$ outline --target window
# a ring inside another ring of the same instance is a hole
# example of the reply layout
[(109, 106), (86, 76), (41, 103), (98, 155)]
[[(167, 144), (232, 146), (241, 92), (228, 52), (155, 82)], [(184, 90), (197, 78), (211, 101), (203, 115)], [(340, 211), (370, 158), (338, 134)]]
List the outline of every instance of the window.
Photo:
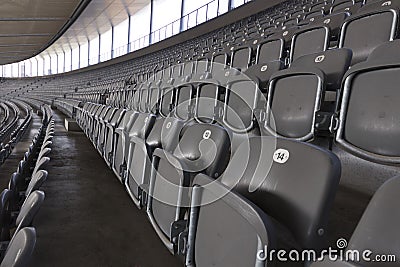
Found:
[(64, 53), (59, 53), (58, 56), (58, 72), (60, 73), (64, 72)]
[(72, 62), (71, 61), (71, 50), (68, 49), (65, 53), (65, 72), (67, 72), (72, 70), (71, 67)]
[(79, 68), (80, 59), (79, 52), (79, 48), (78, 46), (74, 48), (73, 47), (72, 54), (72, 70), (75, 70)]
[(27, 61), (23, 61), (25, 62), (23, 63), (25, 67), (25, 77), (33, 76), (32, 75), (32, 64), (30, 60), (25, 60)]
[(40, 56), (37, 57), (38, 61), (38, 76), (43, 76), (44, 74), (44, 61), (42, 57)]
[[(184, 3), (183, 13), (184, 17), (182, 19), (182, 30), (186, 30), (196, 26), (209, 20), (216, 17), (218, 11), (219, 5), (218, 1), (222, 0), (213, 0), (215, 1), (207, 0), (203, 0), (195, 1), (185, 0)], [(222, 2), (226, 3), (224, 0)]]
[(99, 47), (99, 37), (96, 37), (90, 41), (90, 50), (89, 55), (90, 61), (90, 65), (96, 64), (98, 63)]
[(12, 68), (11, 64), (7, 64), (9, 65), (5, 65), (4, 68), (4, 73), (6, 74), (3, 74), (7, 77), (11, 77), (12, 75)]
[(20, 64), (16, 63), (13, 63), (12, 66), (12, 77), (18, 77), (19, 75), (19, 70), (18, 65)]
[(43, 75), (49, 75), (53, 74), (51, 72), (51, 68), (50, 64), (51, 66), (50, 57), (47, 55), (43, 57), (43, 62), (44, 66), (43, 73), (44, 71)]
[[(179, 33), (180, 20), (181, 12), (181, 8), (182, 0), (154, 0), (153, 12), (152, 31), (153, 31), (152, 38), (153, 43), (163, 40), (175, 34)], [(168, 24), (172, 24), (170, 25), (167, 27)]]
[(245, 0), (230, 0), (232, 1), (231, 6), (232, 10), (234, 8), (236, 8), (244, 4), (245, 4)]
[(87, 42), (83, 44), (81, 44), (80, 51), (80, 68), (87, 67), (88, 65), (88, 44)]
[(151, 8), (150, 0), (147, 5), (131, 16), (131, 33), (130, 31), (131, 39), (131, 50), (134, 51), (149, 45), (150, 24)]
[(101, 43), (100, 48), (100, 61), (102, 62), (111, 59), (112, 40), (112, 31), (111, 29), (101, 35), (100, 40)]
[(32, 58), (30, 59), (32, 66), (31, 70), (32, 72), (32, 76), (37, 76), (38, 74), (37, 62), (37, 58)]
[(228, 12), (229, 10), (229, 0), (219, 0), (219, 4), (217, 8), (218, 15), (221, 15)]
[(114, 27), (114, 43), (113, 45), (114, 57), (117, 57), (123, 55), (127, 53), (128, 35), (128, 31), (129, 21), (127, 18), (126, 20)]
[(51, 54), (51, 72), (52, 74), (56, 74), (58, 73), (58, 69), (56, 68), (58, 68), (57, 59), (57, 54)]

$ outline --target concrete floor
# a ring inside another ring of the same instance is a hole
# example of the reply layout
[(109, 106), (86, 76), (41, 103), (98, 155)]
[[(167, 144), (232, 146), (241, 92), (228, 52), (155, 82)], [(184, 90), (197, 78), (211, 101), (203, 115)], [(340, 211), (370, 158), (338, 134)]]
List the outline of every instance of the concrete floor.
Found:
[[(56, 128), (50, 163), (47, 168), (50, 176), (43, 188), (46, 194), (46, 200), (34, 223), (38, 236), (37, 245), (30, 266), (130, 266), (134, 267), (157, 266), (183, 266), (182, 262), (168, 252), (154, 232), (143, 211), (138, 210), (131, 201), (123, 187), (83, 133), (66, 132), (64, 126), (64, 115), (55, 110)], [(335, 149), (342, 162), (342, 176), (340, 185), (331, 214), (328, 229), (328, 244), (336, 248), (336, 240), (340, 238), (349, 239), (372, 195), (382, 182), (399, 172), (399, 168), (385, 167), (368, 163)], [(6, 188), (10, 176), (15, 170), (27, 147), (40, 124), (40, 118), (35, 116), (30, 131), (20, 142), (9, 159), (0, 169), (0, 188)]]
[(49, 266), (56, 267), (71, 266), (130, 266), (134, 267), (145, 266), (182, 266), (181, 261), (170, 254), (156, 235), (146, 217), (144, 212), (137, 209), (131, 201), (123, 187), (83, 133), (67, 133), (63, 125), (65, 117), (55, 110), (56, 127), (50, 162), (47, 168), (49, 175), (47, 182), (42, 188), (46, 195), (45, 201), (34, 223), (38, 234), (37, 245), (30, 266), (44, 267)]

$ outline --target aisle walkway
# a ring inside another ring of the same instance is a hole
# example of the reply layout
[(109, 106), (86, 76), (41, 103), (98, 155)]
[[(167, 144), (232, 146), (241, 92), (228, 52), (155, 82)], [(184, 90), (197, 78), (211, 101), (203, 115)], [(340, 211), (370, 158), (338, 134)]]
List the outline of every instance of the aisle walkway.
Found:
[(146, 217), (144, 212), (137, 209), (133, 204), (122, 186), (83, 133), (68, 133), (63, 126), (64, 115), (54, 110), (56, 122), (55, 136), (51, 156), (51, 161), (48, 166), (49, 178), (43, 188), (46, 194), (46, 199), (34, 223), (38, 236), (37, 245), (30, 266), (42, 267), (85, 266), (116, 266), (120, 267), (129, 266), (135, 267), (144, 266), (182, 266), (179, 260), (171, 255), (156, 235)]

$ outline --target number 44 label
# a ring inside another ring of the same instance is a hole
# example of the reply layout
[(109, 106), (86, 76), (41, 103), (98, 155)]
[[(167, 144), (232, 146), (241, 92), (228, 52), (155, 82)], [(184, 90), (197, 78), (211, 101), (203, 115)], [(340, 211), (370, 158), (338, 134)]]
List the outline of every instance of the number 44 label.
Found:
[(277, 150), (276, 150), (273, 156), (273, 159), (276, 163), (283, 164), (287, 162), (290, 156), (290, 154), (288, 150), (284, 149), (279, 149)]

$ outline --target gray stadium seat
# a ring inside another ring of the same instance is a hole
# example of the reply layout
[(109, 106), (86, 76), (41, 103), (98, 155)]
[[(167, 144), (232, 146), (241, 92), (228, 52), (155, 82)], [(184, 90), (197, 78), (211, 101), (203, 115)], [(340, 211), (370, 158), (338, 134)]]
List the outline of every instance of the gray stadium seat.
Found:
[(400, 164), (400, 143), (398, 137), (400, 133), (400, 128), (398, 124), (394, 122), (399, 115), (399, 106), (400, 96), (397, 85), (400, 81), (398, 68), (400, 61), (399, 53), (400, 45), (400, 41), (397, 40), (380, 46), (373, 51), (366, 62), (353, 67), (346, 74), (344, 80), (344, 87), (342, 91), (341, 100), (336, 118), (338, 130), (336, 134), (336, 142), (344, 149), (357, 156), (368, 160), (386, 164)]
[(180, 140), (179, 144), (173, 153), (160, 149), (156, 149), (153, 154), (153, 167), (150, 179), (150, 184), (147, 205), (147, 214), (153, 227), (165, 246), (169, 249), (171, 253), (176, 253), (177, 249), (177, 236), (171, 235), (171, 227), (174, 222), (182, 220), (189, 205), (188, 198), (188, 189), (191, 185), (191, 176), (198, 173), (204, 173), (216, 178), (223, 172), (228, 159), (225, 151), (229, 151), (230, 139), (227, 132), (221, 127), (216, 125), (202, 124), (195, 124), (188, 127)]
[(1, 262), (0, 267), (29, 267), (29, 261), (33, 252), (36, 242), (36, 230), (32, 227), (25, 227), (17, 232), (15, 236), (8, 246), (7, 250)]
[[(257, 252), (265, 246), (269, 249), (291, 247), (297, 247), (301, 249), (314, 249), (318, 251), (325, 245), (326, 234), (329, 212), (333, 202), (339, 182), (341, 170), (340, 161), (333, 153), (305, 143), (271, 137), (252, 137), (248, 143), (244, 142), (234, 154), (225, 171), (217, 181), (203, 174), (197, 175), (193, 182), (195, 186), (192, 196), (192, 204), (190, 212), (187, 241), (188, 255), (187, 262), (188, 266), (236, 266), (231, 260), (240, 262), (242, 266), (262, 266), (271, 265), (264, 262), (255, 265)], [(233, 193), (228, 193), (231, 190), (252, 202), (257, 208), (247, 203)], [(293, 235), (292, 243), (288, 243), (290, 240), (286, 231)], [(241, 240), (246, 240), (245, 247)]]
[(42, 191), (36, 190), (31, 193), (28, 198), (26, 198), (16, 219), (15, 224), (16, 228), (16, 232), (25, 227), (31, 226), (33, 221), (41, 206), (44, 200), (45, 196), (44, 192)]
[(123, 118), (126, 111), (125, 109), (121, 108), (116, 111), (111, 119), (106, 124), (105, 132), (104, 137), (105, 135), (105, 141), (104, 145), (99, 148), (103, 151), (103, 156), (105, 160), (109, 166), (112, 166), (113, 151), (114, 145), (115, 131), (117, 127), (120, 123)]
[(293, 62), (290, 68), (276, 73), (271, 77), (268, 94), (265, 120), (261, 128), (265, 134), (285, 137), (295, 139), (301, 141), (307, 141), (312, 140), (315, 136), (315, 131), (316, 115), (321, 109), (324, 99), (325, 91), (329, 90), (334, 91), (339, 90), (342, 78), (349, 66), (351, 58), (351, 51), (344, 49), (337, 49), (304, 56)]
[[(361, 253), (367, 250), (371, 251), (371, 255), (366, 255), (373, 261), (367, 261), (360, 256), (360, 260), (350, 258), (347, 263), (345, 258), (343, 261), (335, 262), (330, 261), (328, 257), (322, 262), (313, 263), (311, 267), (328, 267), (345, 266), (354, 267), (358, 266), (371, 267), (376, 267), (383, 266), (394, 267), (399, 265), (400, 257), (400, 232), (397, 230), (400, 223), (400, 214), (397, 205), (399, 201), (400, 177), (398, 176), (385, 182), (376, 192), (367, 207), (354, 232), (346, 248), (346, 251), (355, 250)], [(391, 255), (395, 257), (395, 261), (381, 262), (375, 260), (376, 255), (383, 255), (387, 256)]]
[(360, 12), (351, 16), (344, 21), (341, 32), (339, 47), (350, 48), (353, 52), (352, 65), (366, 60), (370, 53), (378, 46), (388, 41), (390, 41), (396, 38), (398, 30), (398, 5), (394, 1), (390, 1), (390, 5), (385, 5), (378, 9), (367, 9), (363, 11), (360, 8)]

